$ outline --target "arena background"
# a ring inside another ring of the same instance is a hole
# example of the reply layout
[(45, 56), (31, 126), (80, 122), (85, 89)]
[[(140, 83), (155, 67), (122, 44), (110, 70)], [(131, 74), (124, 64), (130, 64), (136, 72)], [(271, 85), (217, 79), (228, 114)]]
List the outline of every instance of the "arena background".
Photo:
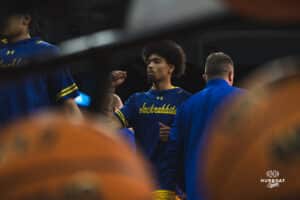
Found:
[[(72, 1), (68, 0), (62, 1), (45, 1), (41, 4), (32, 1), (36, 6), (43, 23), (39, 24), (43, 31), (39, 33), (44, 39), (58, 45), (67, 40), (98, 32), (110, 30), (119, 30), (132, 33), (139, 32), (144, 25), (146, 31), (160, 33), (155, 38), (164, 39), (173, 39), (182, 45), (187, 55), (187, 70), (185, 76), (174, 82), (191, 92), (195, 92), (205, 86), (201, 76), (205, 59), (210, 52), (217, 51), (223, 51), (232, 56), (236, 66), (236, 77), (237, 83), (259, 66), (276, 58), (297, 54), (300, 48), (298, 44), (300, 40), (298, 23), (277, 23), (240, 16), (233, 12), (226, 10), (215, 9), (208, 14), (202, 16), (201, 11), (187, 14), (187, 10), (193, 7), (203, 7), (211, 1), (203, 1), (199, 2), (190, 0), (185, 5), (181, 5), (180, 1), (167, 1), (163, 3), (156, 1), (149, 3), (141, 1), (108, 0)], [(120, 69), (128, 71), (128, 77), (125, 83), (116, 90), (121, 97), (125, 101), (129, 95), (137, 91), (146, 90), (150, 87), (146, 82), (145, 71), (145, 66), (140, 56), (142, 47), (147, 42), (135, 44), (123, 50), (121, 48), (117, 51), (111, 52), (110, 59), (103, 61), (103, 65), (112, 69)], [(96, 82), (97, 74), (87, 70), (81, 64), (81, 69), (72, 69), (77, 82), (82, 91), (90, 95), (97, 89)], [(165, 17), (176, 12), (183, 22), (173, 21)], [(160, 24), (156, 21), (159, 16), (162, 24), (166, 24), (166, 32), (159, 30)], [(148, 30), (146, 22), (150, 22), (149, 26), (155, 27)], [(174, 11), (167, 11), (170, 6)], [(168, 19), (171, 23), (168, 28)], [(140, 20), (134, 19), (135, 15)], [(158, 29), (155, 28), (156, 22)], [(141, 15), (143, 11), (145, 16)], [(154, 9), (159, 7), (160, 10)]]

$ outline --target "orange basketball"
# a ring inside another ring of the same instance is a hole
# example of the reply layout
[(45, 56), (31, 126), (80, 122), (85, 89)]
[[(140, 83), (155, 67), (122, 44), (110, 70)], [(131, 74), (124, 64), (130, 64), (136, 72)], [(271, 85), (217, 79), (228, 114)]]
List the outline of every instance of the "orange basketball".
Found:
[[(285, 107), (293, 107), (295, 111), (285, 115), (278, 115), (278, 117), (271, 126), (264, 126), (257, 130), (260, 134), (256, 139), (257, 140), (245, 149), (241, 149), (243, 154), (237, 162), (232, 166), (231, 171), (226, 179), (224, 180), (223, 185), (219, 192), (219, 199), (229, 200), (236, 199), (252, 200), (253, 199), (259, 200), (300, 199), (300, 183), (298, 177), (300, 162), (300, 109), (291, 104), (289, 105), (289, 99), (286, 99), (286, 104), (281, 104), (281, 102), (274, 99), (271, 104), (274, 107), (284, 106)], [(296, 95), (289, 95), (293, 97), (300, 101), (300, 95), (296, 93)], [(252, 134), (245, 130), (244, 134)], [(294, 92), (296, 91), (289, 90), (286, 92)], [(271, 116), (274, 112), (269, 112)], [(300, 88), (298, 84), (298, 92)], [(280, 108), (283, 110), (286, 108)]]
[(118, 200), (122, 199), (135, 200), (143, 200), (152, 199), (153, 183), (148, 166), (139, 154), (135, 152), (124, 142), (111, 131), (107, 129), (100, 123), (95, 124), (91, 121), (74, 121), (65, 118), (58, 114), (51, 113), (34, 116), (30, 118), (13, 124), (1, 131), (0, 142), (0, 199), (13, 200), (33, 200), (37, 199), (66, 200), (72, 199), (73, 200)]
[[(267, 130), (274, 128), (276, 131), (276, 126), (285, 123), (294, 123), (293, 118), (300, 113), (298, 106), (300, 99), (299, 91), (300, 87), (300, 75), (297, 73), (286, 73), (278, 79), (263, 86), (256, 84), (254, 92), (236, 99), (221, 110), (221, 114), (211, 128), (205, 149), (201, 158), (204, 159), (204, 169), (200, 177), (204, 178), (210, 199), (242, 199), (264, 199), (258, 196), (254, 198), (252, 194), (241, 196), (234, 196), (235, 193), (244, 194), (238, 192), (248, 187), (251, 188), (247, 181), (243, 182), (244, 178), (248, 176), (254, 179), (256, 178), (251, 172), (255, 170), (259, 163), (265, 163), (258, 158), (261, 154), (253, 147), (260, 143), (263, 137), (267, 134)], [(248, 152), (253, 156), (251, 162), (247, 163), (243, 165), (245, 174), (242, 176), (242, 168), (238, 167), (241, 173), (237, 175), (236, 167), (243, 159), (247, 159)], [(254, 190), (249, 193), (255, 193), (259, 191)], [(260, 79), (259, 74), (256, 74), (256, 78)], [(266, 172), (269, 166), (264, 166)], [(258, 178), (258, 184), (260, 184), (260, 178)], [(256, 154), (251, 154), (254, 150)], [(231, 191), (232, 196), (228, 195)], [(246, 82), (251, 84), (251, 81)], [(268, 169), (273, 170), (274, 168)]]

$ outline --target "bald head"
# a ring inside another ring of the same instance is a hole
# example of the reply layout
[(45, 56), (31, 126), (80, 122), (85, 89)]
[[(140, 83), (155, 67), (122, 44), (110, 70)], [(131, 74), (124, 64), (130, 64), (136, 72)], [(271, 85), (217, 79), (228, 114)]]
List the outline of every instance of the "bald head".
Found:
[(211, 79), (217, 78), (221, 78), (225, 80), (230, 84), (232, 85), (233, 83), (234, 69), (234, 64), (231, 58), (226, 54), (222, 52), (214, 52), (216, 53), (212, 53), (207, 57), (205, 65), (205, 72), (203, 78), (207, 81)]

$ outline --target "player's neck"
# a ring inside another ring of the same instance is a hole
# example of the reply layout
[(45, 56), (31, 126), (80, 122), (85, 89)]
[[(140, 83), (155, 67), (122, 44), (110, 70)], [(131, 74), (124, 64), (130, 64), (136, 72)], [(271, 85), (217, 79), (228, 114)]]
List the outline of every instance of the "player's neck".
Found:
[(157, 82), (154, 82), (152, 86), (152, 89), (157, 90), (166, 90), (174, 88), (174, 87), (171, 82), (172, 81), (161, 81)]
[(25, 34), (21, 34), (17, 36), (10, 38), (8, 38), (8, 42), (10, 43), (14, 43), (24, 40), (32, 38), (31, 37), (29, 33), (23, 33)]

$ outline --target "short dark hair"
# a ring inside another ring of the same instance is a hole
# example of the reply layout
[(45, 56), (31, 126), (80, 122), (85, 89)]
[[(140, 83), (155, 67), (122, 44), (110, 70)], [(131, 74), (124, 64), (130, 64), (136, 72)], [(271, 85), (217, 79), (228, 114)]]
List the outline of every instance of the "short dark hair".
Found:
[[(31, 22), (29, 26), (29, 30), (32, 35), (39, 35), (41, 31), (41, 26), (40, 28), (41, 23), (41, 19), (40, 14), (38, 11), (38, 8), (36, 8), (36, 4), (33, 3), (36, 1), (31, 1), (27, 0), (21, 1), (11, 0), (11, 2), (9, 2), (5, 8), (5, 10), (1, 9), (0, 8), (1, 15), (0, 13), (0, 17), (4, 20), (11, 16), (16, 15), (24, 16), (27, 15), (31, 16)], [(2, 21), (1, 21), (2, 23), (4, 22)]]
[(164, 58), (167, 62), (168, 63), (174, 65), (175, 69), (173, 73), (174, 78), (175, 77), (179, 77), (183, 75), (185, 71), (186, 65), (185, 66), (186, 61), (186, 57), (185, 53), (182, 48), (182, 47), (173, 41), (167, 40), (164, 40), (152, 43), (151, 43), (147, 45), (143, 48), (142, 55), (144, 62), (147, 62), (148, 59), (151, 55), (156, 54)]
[(223, 76), (227, 74), (229, 72), (233, 70), (234, 63), (233, 62), (230, 56), (222, 52), (216, 52), (209, 54), (206, 60), (205, 67), (205, 74), (206, 74), (211, 77), (216, 76)]

